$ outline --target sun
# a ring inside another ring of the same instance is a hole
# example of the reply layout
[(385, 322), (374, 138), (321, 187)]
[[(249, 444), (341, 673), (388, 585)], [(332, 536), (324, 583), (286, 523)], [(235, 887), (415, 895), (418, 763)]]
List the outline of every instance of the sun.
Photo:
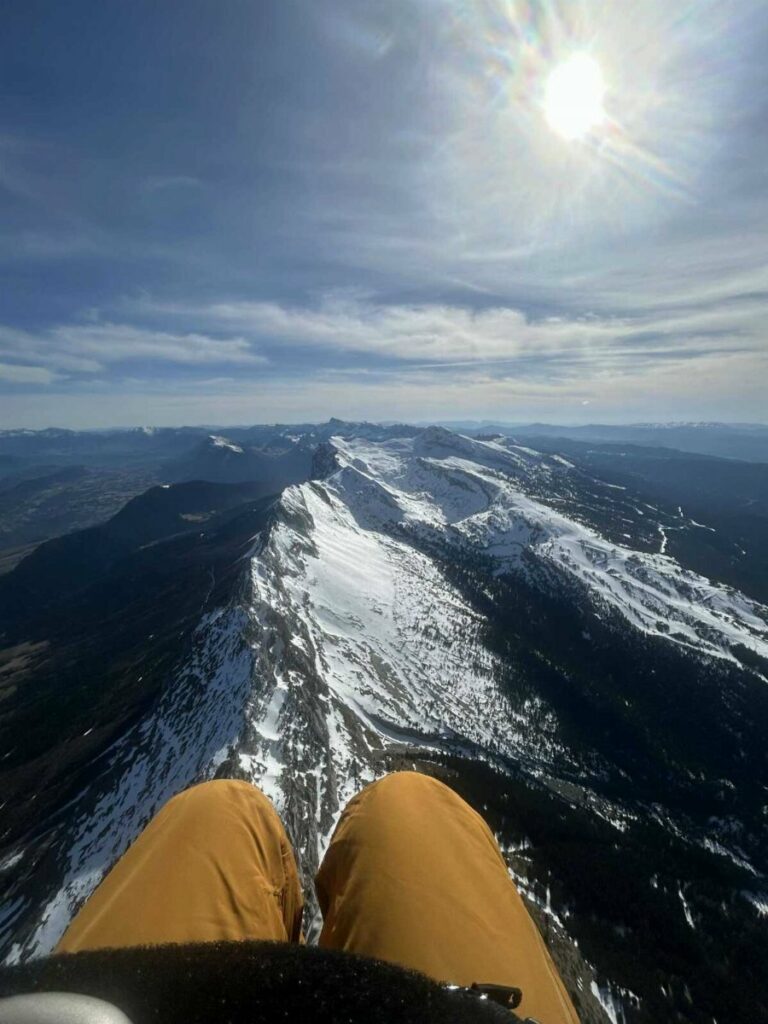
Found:
[(584, 137), (604, 120), (605, 112), (603, 107), (604, 83), (600, 67), (594, 59), (586, 54), (574, 54), (551, 72), (546, 83), (544, 99), (544, 112), (549, 125), (555, 133), (568, 140), (572, 140)]

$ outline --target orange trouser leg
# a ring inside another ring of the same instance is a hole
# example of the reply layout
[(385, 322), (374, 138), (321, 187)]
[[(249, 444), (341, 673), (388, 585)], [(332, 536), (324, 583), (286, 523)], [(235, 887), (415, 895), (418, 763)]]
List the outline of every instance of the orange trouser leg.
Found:
[(220, 780), (199, 785), (169, 800), (113, 868), (73, 920), (55, 952), (150, 944), (252, 939), (299, 940), (301, 922), (302, 894), (292, 848), (279, 818), (270, 801), (256, 788), (244, 782)]
[(484, 820), (450, 789), (433, 778), (410, 772), (392, 774), (367, 787), (347, 804), (315, 881), (324, 922), (319, 945), (377, 957), (416, 969), (440, 981), (466, 985), (476, 982), (517, 986), (524, 992), (518, 1014), (534, 1016), (544, 1024), (578, 1024), (578, 1017), (540, 935), (508, 873), (498, 845)]

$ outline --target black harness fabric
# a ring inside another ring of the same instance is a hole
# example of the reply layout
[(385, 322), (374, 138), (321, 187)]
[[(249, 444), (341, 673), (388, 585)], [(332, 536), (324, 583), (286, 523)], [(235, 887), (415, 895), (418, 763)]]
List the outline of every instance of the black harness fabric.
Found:
[(489, 1024), (517, 1021), (514, 1014), (463, 992), (450, 992), (422, 975), (380, 961), (311, 947), (269, 942), (224, 942), (199, 944), (127, 948), (60, 955), (0, 970), (0, 997), (43, 991), (74, 992), (103, 999), (122, 1009), (134, 1024), (276, 1024), (280, 1022), (311, 1022), (315, 1024)]

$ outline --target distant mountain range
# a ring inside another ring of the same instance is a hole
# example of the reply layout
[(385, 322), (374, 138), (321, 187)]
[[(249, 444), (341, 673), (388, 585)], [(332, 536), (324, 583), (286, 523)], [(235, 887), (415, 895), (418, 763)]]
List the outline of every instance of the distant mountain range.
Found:
[(555, 425), (539, 423), (527, 424), (501, 424), (490, 421), (444, 422), (447, 427), (465, 432), (494, 432), (521, 438), (553, 438), (670, 448), (688, 452), (749, 461), (768, 462), (768, 426), (760, 424), (686, 423), (682, 422), (605, 425), (596, 424), (576, 426)]
[[(107, 479), (158, 479), (107, 519), (41, 543), (0, 578), (0, 885), (0, 947), (10, 962), (49, 950), (84, 897), (164, 800), (192, 782), (217, 775), (254, 780), (281, 809), (309, 881), (342, 803), (361, 785), (389, 769), (414, 765), (448, 780), (488, 818), (564, 973), (584, 1023), (767, 1020), (768, 823), (764, 812), (768, 759), (768, 465), (632, 444), (508, 436), (491, 428), (472, 438), (444, 429), (335, 422), (317, 425), (130, 434), (132, 438), (33, 435), (42, 475), (6, 477), (0, 497), (34, 523), (39, 495), (69, 494)], [(91, 451), (95, 463), (66, 465)]]

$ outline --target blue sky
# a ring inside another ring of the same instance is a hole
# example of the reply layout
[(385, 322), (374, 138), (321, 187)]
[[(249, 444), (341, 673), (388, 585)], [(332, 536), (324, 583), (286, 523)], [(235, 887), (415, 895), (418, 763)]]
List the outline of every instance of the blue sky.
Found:
[[(615, 0), (187, 0), (183, 3), (13, 0), (5, 7), (0, 52), (0, 428), (317, 420), (330, 417), (416, 420), (471, 417), (560, 422), (690, 419), (766, 420), (768, 245), (768, 8), (762, 0)], [(544, 110), (548, 75), (574, 53), (590, 55), (603, 71), (605, 120), (585, 137), (568, 141), (551, 130)]]

